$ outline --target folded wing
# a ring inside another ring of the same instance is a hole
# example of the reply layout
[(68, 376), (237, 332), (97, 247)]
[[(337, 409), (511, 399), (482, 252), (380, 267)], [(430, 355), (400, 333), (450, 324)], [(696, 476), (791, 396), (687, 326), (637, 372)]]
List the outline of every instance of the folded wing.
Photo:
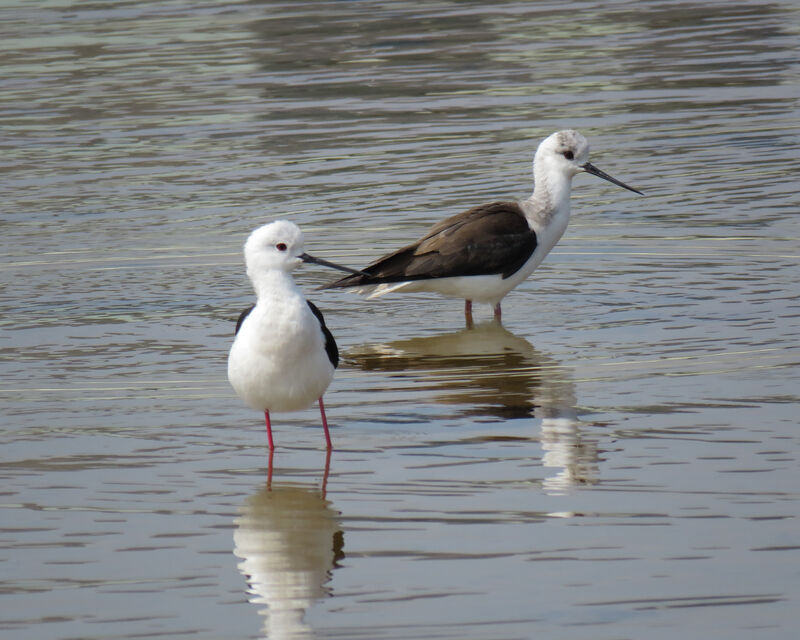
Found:
[(463, 276), (501, 274), (505, 279), (522, 267), (536, 248), (537, 240), (518, 204), (514, 202), (495, 202), (476, 207), (438, 223), (419, 241), (381, 258), (363, 270), (367, 275), (352, 275), (328, 284), (323, 288), (354, 287), (366, 285)]

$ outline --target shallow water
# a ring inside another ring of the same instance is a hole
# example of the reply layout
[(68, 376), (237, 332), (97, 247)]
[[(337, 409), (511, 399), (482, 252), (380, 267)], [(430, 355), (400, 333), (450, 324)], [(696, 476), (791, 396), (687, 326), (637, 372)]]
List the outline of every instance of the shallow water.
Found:
[[(798, 10), (793, 3), (384, 2), (238, 3), (187, 1), (97, 3), (56, 1), (4, 3), (0, 19), (3, 216), (0, 302), (2, 501), (0, 631), (12, 638), (447, 638), (790, 638), (797, 627), (800, 481), (798, 419), (800, 308), (797, 295)], [(528, 195), (532, 153), (541, 138), (565, 126), (578, 128), (592, 141), (594, 164), (647, 193), (643, 198), (585, 175), (575, 178), (571, 227), (539, 271), (505, 299), (502, 328), (480, 307), (475, 330), (463, 330), (462, 303), (419, 294), (367, 301), (345, 291), (313, 291), (332, 274), (307, 266), (295, 276), (323, 310), (344, 357), (326, 398), (335, 450), (327, 461), (316, 408), (275, 419), (276, 452), (270, 464), (261, 418), (241, 405), (225, 380), (225, 361), (237, 313), (251, 301), (239, 249), (249, 230), (274, 217), (288, 217), (304, 227), (309, 251), (356, 267), (419, 236), (431, 223), (474, 204)]]

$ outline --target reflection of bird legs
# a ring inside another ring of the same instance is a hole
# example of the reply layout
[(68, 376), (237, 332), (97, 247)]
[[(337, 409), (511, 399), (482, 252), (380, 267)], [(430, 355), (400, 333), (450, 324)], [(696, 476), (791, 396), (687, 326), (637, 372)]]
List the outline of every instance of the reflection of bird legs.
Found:
[(273, 467), (274, 449), (270, 448), (269, 452), (268, 463), (267, 489), (267, 491), (271, 490), (272, 479), (273, 471)]
[(329, 472), (331, 456), (331, 450), (332, 449), (328, 448), (326, 454), (325, 466), (324, 470), (322, 483), (321, 490), (323, 499), (326, 498), (327, 481), (328, 481)]
[[(329, 475), (331, 456), (332, 451), (329, 447), (326, 452), (325, 464), (323, 474), (321, 489), (322, 497), (325, 498), (327, 489), (327, 483)], [(274, 449), (270, 449), (268, 458), (267, 481), (267, 490), (270, 491), (272, 485), (273, 469)]]
[[(474, 325), (472, 311), (472, 300), (465, 300), (464, 314), (465, 316), (466, 328), (471, 329)], [(501, 308), (501, 304), (499, 301), (494, 307), (494, 318), (499, 324), (501, 321), (502, 313)]]

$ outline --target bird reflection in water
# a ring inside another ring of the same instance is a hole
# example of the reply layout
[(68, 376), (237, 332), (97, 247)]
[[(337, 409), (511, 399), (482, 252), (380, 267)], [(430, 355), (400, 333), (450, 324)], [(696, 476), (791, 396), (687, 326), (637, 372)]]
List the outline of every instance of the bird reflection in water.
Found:
[(333, 570), (344, 556), (343, 533), (336, 513), (324, 494), (331, 455), (328, 451), (322, 488), (272, 483), (272, 455), (269, 460), (269, 480), (258, 492), (247, 499), (235, 521), (234, 554), (241, 559), (237, 567), (248, 581), (249, 602), (264, 606), (258, 611), (264, 618), (263, 635), (271, 640), (314, 638), (313, 630), (304, 619), (307, 609), (316, 601), (329, 595), (328, 583)]
[[(446, 334), (395, 341), (390, 343), (357, 347), (346, 354), (348, 362), (364, 370), (378, 370), (414, 378), (421, 392), (428, 392), (436, 403), (458, 407), (458, 415), (483, 416), (504, 420), (535, 417), (541, 420), (540, 442), (544, 452), (542, 460), (544, 467), (558, 469), (557, 475), (544, 478), (545, 491), (559, 493), (575, 485), (595, 483), (597, 475), (597, 443), (583, 436), (577, 415), (575, 385), (569, 370), (549, 356), (538, 350), (527, 340), (510, 332), (498, 322), (489, 322)], [(495, 435), (485, 439), (511, 439)]]

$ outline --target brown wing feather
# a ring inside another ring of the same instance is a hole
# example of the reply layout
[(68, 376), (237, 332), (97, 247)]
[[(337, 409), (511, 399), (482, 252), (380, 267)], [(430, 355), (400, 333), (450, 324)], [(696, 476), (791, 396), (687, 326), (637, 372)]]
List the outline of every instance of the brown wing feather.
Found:
[(419, 241), (383, 257), (364, 269), (368, 276), (359, 275), (349, 276), (329, 284), (324, 288), (345, 287), (426, 279), (472, 275), (501, 274), (505, 278), (517, 271), (527, 260), (536, 248), (537, 242), (535, 233), (531, 230), (518, 204), (513, 202), (495, 202), (476, 207), (438, 223)]

